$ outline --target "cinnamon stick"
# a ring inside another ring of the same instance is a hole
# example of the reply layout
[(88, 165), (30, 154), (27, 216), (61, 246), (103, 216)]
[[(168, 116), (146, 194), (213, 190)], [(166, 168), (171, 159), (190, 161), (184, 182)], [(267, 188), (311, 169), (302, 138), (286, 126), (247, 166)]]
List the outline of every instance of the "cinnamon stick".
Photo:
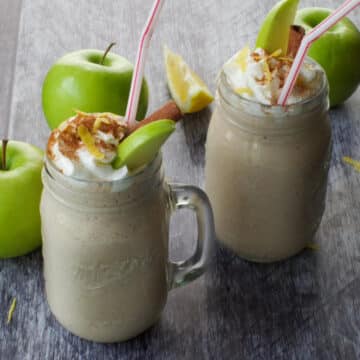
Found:
[(132, 127), (129, 129), (129, 133), (131, 133), (141, 127), (154, 121), (164, 119), (168, 119), (176, 121), (180, 120), (183, 116), (183, 114), (174, 101), (169, 101), (156, 111), (146, 118), (138, 122)]
[(300, 46), (302, 40), (305, 35), (305, 29), (302, 27), (298, 25), (291, 25), (287, 52), (287, 56), (294, 58), (295, 57)]

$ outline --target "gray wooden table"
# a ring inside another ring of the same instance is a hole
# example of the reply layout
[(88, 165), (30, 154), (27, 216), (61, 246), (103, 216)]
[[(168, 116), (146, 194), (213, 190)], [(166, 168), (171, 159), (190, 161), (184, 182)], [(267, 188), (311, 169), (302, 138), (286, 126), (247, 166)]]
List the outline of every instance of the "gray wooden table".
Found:
[[(360, 90), (345, 105), (330, 112), (334, 134), (334, 146), (326, 210), (316, 241), (319, 245), (319, 251), (307, 250), (290, 260), (272, 265), (258, 265), (241, 260), (223, 249), (218, 249), (212, 266), (204, 277), (188, 286), (172, 292), (160, 322), (146, 333), (128, 342), (114, 345), (100, 345), (82, 340), (63, 329), (51, 315), (44, 296), (41, 251), (13, 260), (0, 261), (0, 360), (22, 359), (303, 359), (360, 359), (360, 173), (342, 162), (343, 155), (360, 160)], [(117, 41), (115, 51), (131, 59), (135, 57), (137, 39), (152, 0), (0, 0), (0, 136), (5, 132), (5, 122), (9, 119), (10, 138), (31, 142), (43, 148), (49, 133), (41, 109), (41, 84), (48, 68), (62, 54), (81, 48), (105, 48), (110, 41)], [(167, 0), (152, 43), (146, 73), (151, 91), (150, 112), (168, 99), (162, 56), (162, 43), (182, 54), (214, 91), (216, 74), (222, 63), (244, 44), (253, 42), (262, 19), (272, 4), (273, 0)], [(167, 177), (173, 180), (203, 186), (204, 144), (210, 114), (209, 110), (185, 120), (165, 147), (164, 155)], [(195, 233), (194, 219), (186, 213), (175, 216), (172, 223), (172, 257), (180, 258), (190, 253)], [(341, 0), (303, 1), (301, 5), (336, 6)], [(14, 296), (18, 302), (11, 324), (5, 324), (8, 309)], [(350, 16), (360, 25), (360, 11)]]

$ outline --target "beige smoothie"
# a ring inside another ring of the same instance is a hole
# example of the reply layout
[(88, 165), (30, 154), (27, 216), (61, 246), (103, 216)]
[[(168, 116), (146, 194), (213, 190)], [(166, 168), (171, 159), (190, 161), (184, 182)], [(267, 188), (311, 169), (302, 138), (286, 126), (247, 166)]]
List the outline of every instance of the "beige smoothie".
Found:
[[(324, 210), (327, 179), (331, 150), (331, 130), (328, 115), (327, 85), (325, 75), (317, 64), (307, 61), (288, 106), (284, 108), (274, 105), (281, 85), (263, 82), (251, 81), (261, 75), (263, 52), (249, 54), (246, 63), (249, 70), (243, 74), (237, 71), (238, 54), (225, 65), (219, 77), (217, 96), (217, 105), (210, 123), (206, 148), (206, 190), (211, 200), (215, 217), (216, 231), (220, 242), (248, 260), (266, 262), (284, 259), (297, 253), (311, 242), (320, 222)], [(277, 74), (287, 65), (285, 61), (275, 59), (272, 64), (279, 69)]]
[[(168, 256), (168, 224), (166, 220), (166, 209), (168, 205), (161, 187), (161, 181), (158, 177), (156, 187), (152, 179), (152, 186), (145, 193), (143, 187), (149, 179), (145, 179), (138, 184), (130, 184), (127, 190), (115, 192), (110, 188), (104, 187), (97, 190), (86, 187), (79, 188), (67, 182), (67, 190), (61, 189), (61, 181), (54, 182), (50, 173), (44, 172), (43, 177), (45, 188), (41, 201), (42, 227), (44, 241), (43, 254), (45, 261), (44, 270), (47, 298), (52, 311), (60, 322), (73, 333), (92, 340), (111, 342), (133, 337), (153, 324), (158, 318), (165, 303), (167, 294), (167, 279), (166, 268)], [(57, 201), (60, 195), (63, 201)]]
[[(75, 334), (87, 339), (100, 342), (112, 342), (126, 340), (144, 331), (157, 321), (165, 304), (168, 291), (173, 287), (179, 286), (202, 274), (206, 265), (213, 236), (212, 227), (207, 228), (209, 237), (199, 239), (199, 258), (193, 257), (180, 269), (168, 259), (169, 219), (171, 211), (177, 207), (177, 194), (183, 191), (188, 200), (200, 194), (201, 190), (172, 189), (164, 181), (160, 155), (148, 165), (134, 173), (129, 173), (125, 167), (115, 171), (110, 165), (116, 145), (124, 135), (123, 122), (112, 114), (78, 114), (52, 133), (48, 145), (46, 162), (43, 172), (44, 189), (41, 204), (45, 288), (50, 309), (62, 325)], [(87, 139), (80, 140), (76, 135), (80, 126), (85, 126), (90, 130), (98, 127), (92, 134), (97, 150), (87, 144)], [(105, 155), (100, 158), (96, 156), (98, 150)], [(199, 209), (210, 209), (208, 203), (202, 208), (199, 204)], [(190, 200), (182, 206), (192, 206)]]

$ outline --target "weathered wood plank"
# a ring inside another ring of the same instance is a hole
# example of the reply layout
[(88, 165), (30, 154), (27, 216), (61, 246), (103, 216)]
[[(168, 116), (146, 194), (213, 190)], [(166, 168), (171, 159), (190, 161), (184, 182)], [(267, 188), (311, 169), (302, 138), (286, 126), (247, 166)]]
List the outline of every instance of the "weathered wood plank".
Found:
[(13, 1), (4, 1), (0, 2), (0, 68), (0, 130), (0, 139), (7, 138), (8, 134), (8, 127), (9, 121), (12, 90), (13, 77), (15, 68), (15, 59), (17, 47), (18, 33), (18, 29), (21, 11), (21, 0), (15, 0)]

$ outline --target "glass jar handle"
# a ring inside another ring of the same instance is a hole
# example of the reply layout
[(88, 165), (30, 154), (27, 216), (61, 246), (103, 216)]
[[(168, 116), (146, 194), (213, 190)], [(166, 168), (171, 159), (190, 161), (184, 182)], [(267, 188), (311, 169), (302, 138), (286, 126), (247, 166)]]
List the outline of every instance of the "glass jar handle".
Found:
[(188, 259), (176, 262), (170, 262), (169, 267), (169, 288), (172, 289), (186, 284), (194, 280), (203, 274), (210, 261), (211, 256), (214, 248), (215, 236), (214, 222), (212, 209), (208, 198), (204, 191), (194, 186), (170, 184), (170, 196), (173, 210), (186, 208), (193, 210), (196, 214), (198, 230), (198, 235), (195, 252)]

